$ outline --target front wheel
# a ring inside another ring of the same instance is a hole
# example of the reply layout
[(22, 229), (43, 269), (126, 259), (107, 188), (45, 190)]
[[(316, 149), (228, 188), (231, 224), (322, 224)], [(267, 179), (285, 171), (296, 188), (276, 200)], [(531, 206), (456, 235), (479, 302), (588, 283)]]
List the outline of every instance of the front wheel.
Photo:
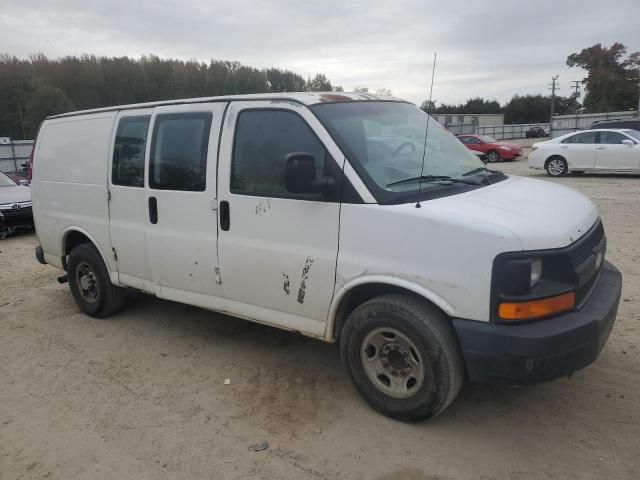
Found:
[(452, 327), (440, 311), (421, 299), (408, 295), (393, 294), (377, 297), (357, 307), (348, 318), (342, 331), (340, 343), (343, 364), (354, 386), (372, 408), (389, 417), (405, 421), (422, 421), (438, 415), (454, 400), (462, 384), (464, 373), (463, 359)]
[(567, 163), (565, 159), (561, 157), (553, 157), (547, 161), (545, 168), (548, 174), (553, 177), (557, 177), (566, 175), (568, 168)]

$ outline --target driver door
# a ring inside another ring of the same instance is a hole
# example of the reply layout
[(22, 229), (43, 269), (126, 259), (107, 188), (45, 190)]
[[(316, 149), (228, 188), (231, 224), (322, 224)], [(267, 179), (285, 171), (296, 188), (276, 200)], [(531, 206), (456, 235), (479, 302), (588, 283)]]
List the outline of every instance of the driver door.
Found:
[[(325, 324), (334, 289), (338, 242), (340, 202), (339, 196), (342, 172), (314, 131), (322, 128), (316, 118), (305, 107), (292, 104), (254, 101), (250, 102), (233, 102), (229, 105), (222, 133), (218, 183), (220, 219), (219, 250), (221, 279), (228, 308), (232, 313), (316, 336), (324, 335)], [(314, 155), (317, 176), (334, 176), (336, 183), (335, 195), (328, 197), (317, 194), (293, 194), (288, 192), (285, 183), (285, 157), (292, 152), (305, 152)]]

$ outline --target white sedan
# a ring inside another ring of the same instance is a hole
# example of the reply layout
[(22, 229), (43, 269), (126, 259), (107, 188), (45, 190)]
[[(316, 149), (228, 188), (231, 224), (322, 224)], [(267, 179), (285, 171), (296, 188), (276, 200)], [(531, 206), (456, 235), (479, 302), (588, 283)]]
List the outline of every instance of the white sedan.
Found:
[(529, 167), (533, 169), (545, 169), (550, 176), (561, 176), (571, 173), (577, 174), (586, 172), (611, 171), (619, 172), (640, 173), (640, 131), (625, 129), (594, 129), (567, 134), (550, 140), (534, 144), (528, 158)]

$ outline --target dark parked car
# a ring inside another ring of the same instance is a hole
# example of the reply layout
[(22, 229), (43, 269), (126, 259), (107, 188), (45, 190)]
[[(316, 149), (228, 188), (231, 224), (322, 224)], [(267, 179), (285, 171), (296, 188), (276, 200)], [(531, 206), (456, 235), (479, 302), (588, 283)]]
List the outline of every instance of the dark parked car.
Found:
[(640, 116), (635, 118), (615, 119), (600, 120), (592, 123), (588, 129), (628, 129), (640, 131)]
[(33, 219), (32, 210), (31, 188), (20, 184), (4, 173), (0, 172), (0, 239), (4, 238), (18, 229), (33, 227), (34, 223)]
[(537, 126), (539, 127), (531, 127), (526, 133), (526, 138), (540, 138), (548, 136), (544, 128)]

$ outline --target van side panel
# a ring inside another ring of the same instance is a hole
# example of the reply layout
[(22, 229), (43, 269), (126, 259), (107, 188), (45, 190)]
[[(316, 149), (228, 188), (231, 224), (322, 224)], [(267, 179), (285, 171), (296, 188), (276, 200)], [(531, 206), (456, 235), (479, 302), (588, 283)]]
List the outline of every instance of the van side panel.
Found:
[[(34, 154), (33, 207), (37, 233), (46, 258), (59, 258), (63, 256), (64, 235), (75, 228), (94, 240), (104, 259), (110, 272), (115, 272), (116, 268), (112, 260), (108, 232), (107, 177), (109, 144), (116, 112), (109, 112), (76, 117), (47, 120), (42, 126)], [(52, 264), (59, 266), (59, 261)]]

